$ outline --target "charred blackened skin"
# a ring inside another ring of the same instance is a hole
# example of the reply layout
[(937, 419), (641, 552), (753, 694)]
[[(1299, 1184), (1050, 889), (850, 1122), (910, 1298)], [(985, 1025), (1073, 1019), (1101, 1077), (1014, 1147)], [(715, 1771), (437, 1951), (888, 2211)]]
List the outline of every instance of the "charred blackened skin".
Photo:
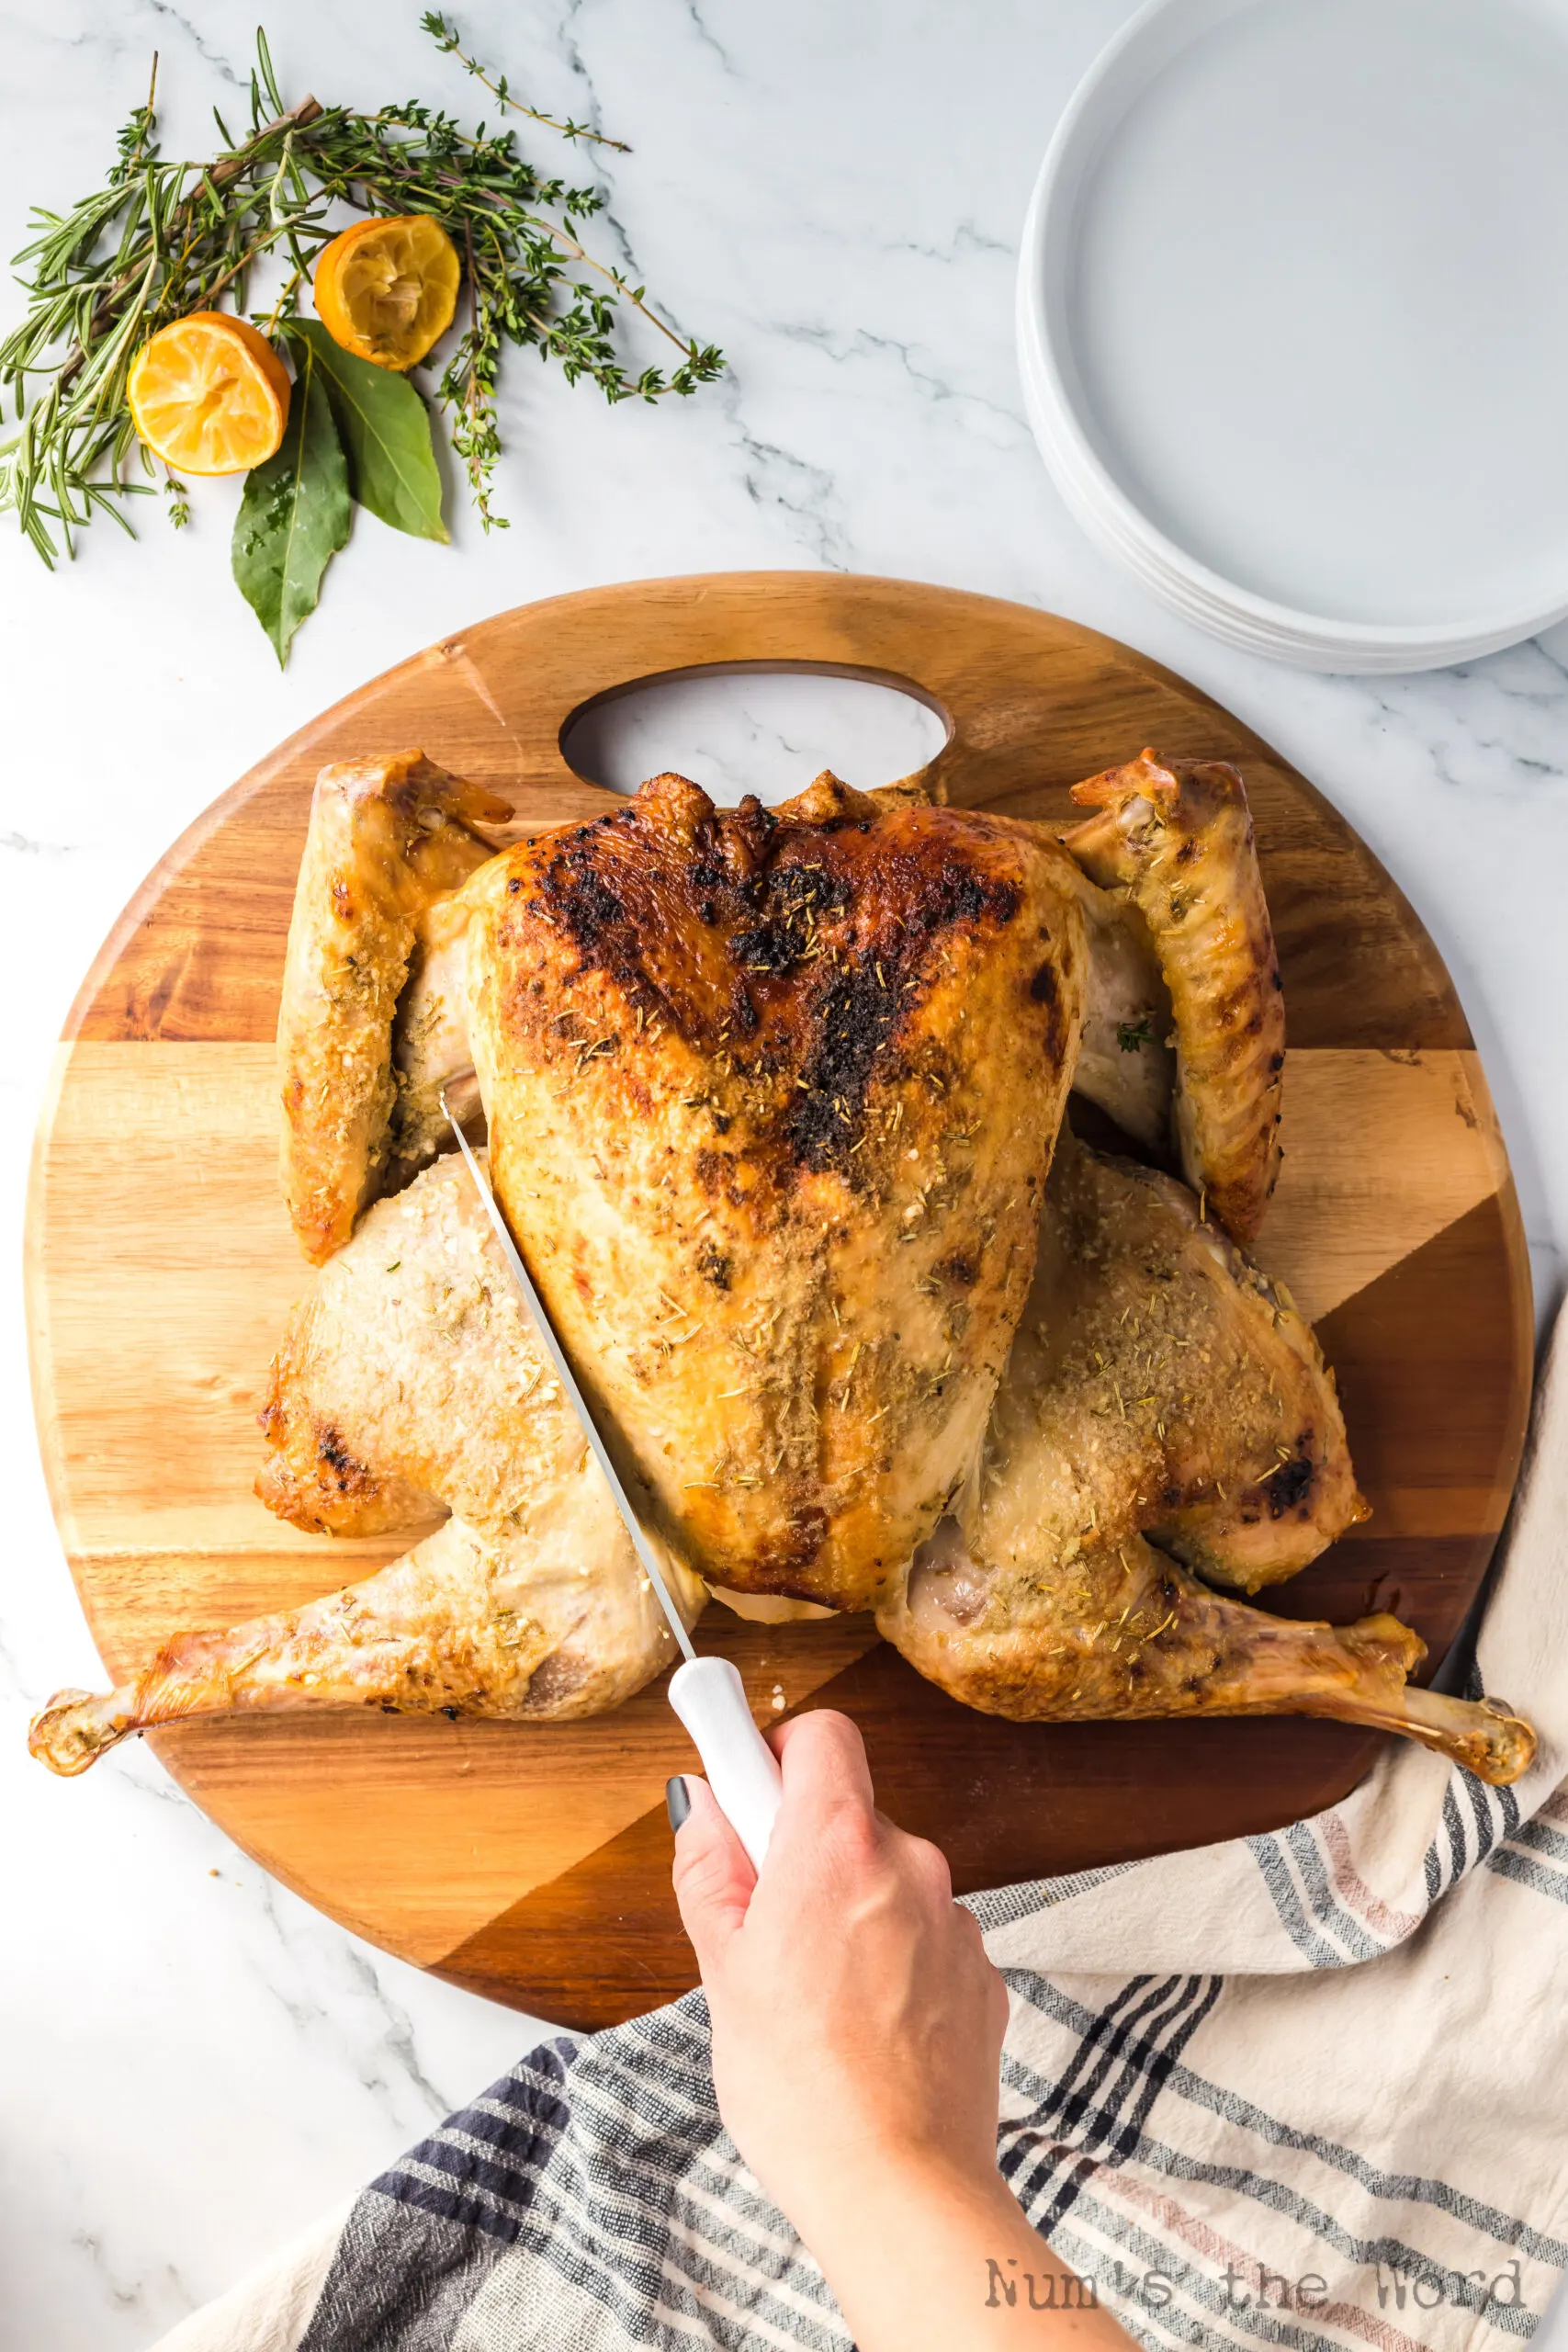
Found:
[(734, 934), (729, 943), (730, 953), (744, 968), (758, 973), (783, 975), (792, 969), (804, 951), (803, 944), (795, 942), (785, 928), (763, 924)]
[(943, 867), (933, 888), (928, 889), (915, 919), (929, 932), (953, 922), (976, 922), (986, 914), (1000, 925), (1012, 920), (1020, 904), (1016, 888), (1005, 882), (988, 882), (965, 866)]
[(697, 1267), (703, 1277), (719, 1290), (728, 1292), (730, 1287), (733, 1269), (732, 1259), (719, 1250), (711, 1241), (705, 1240), (700, 1246), (697, 1254)]
[(793, 863), (775, 867), (767, 876), (760, 897), (764, 921), (733, 935), (729, 953), (745, 969), (776, 976), (785, 974), (811, 952), (816, 918), (840, 913), (852, 903), (852, 888), (845, 878), (829, 874), (820, 864)]
[[(815, 1172), (849, 1169), (874, 1071), (904, 1008), (903, 986), (910, 949), (918, 960), (923, 950), (908, 936), (904, 956), (867, 955), (848, 969), (836, 969), (815, 1002), (819, 1041), (803, 1073), (806, 1084), (794, 1100), (789, 1118), (790, 1145), (796, 1162)], [(1014, 918), (1020, 902), (1017, 888), (1004, 881), (988, 881), (965, 866), (946, 865), (922, 891), (919, 904), (907, 920), (908, 931), (930, 934), (949, 924), (976, 923), (987, 917), (1000, 926)], [(805, 875), (820, 869), (795, 868)]]
[(850, 905), (852, 894), (850, 883), (841, 876), (830, 875), (822, 865), (807, 861), (776, 866), (768, 877), (769, 908), (782, 915), (837, 912)]
[(816, 1172), (847, 1168), (874, 1068), (901, 1011), (897, 968), (889, 974), (876, 958), (833, 977), (818, 1000), (819, 1042), (804, 1072), (806, 1083), (792, 1106), (789, 1122), (790, 1148), (797, 1163)]
[(1270, 1517), (1278, 1521), (1288, 1511), (1303, 1503), (1313, 1484), (1315, 1467), (1310, 1458), (1298, 1456), (1283, 1465), (1267, 1481)]
[(330, 1426), (321, 1431), (317, 1443), (317, 1460), (330, 1469), (340, 1492), (347, 1494), (366, 1485), (369, 1473), (348, 1451), (336, 1429)]
[(592, 951), (600, 944), (602, 933), (625, 918), (625, 906), (586, 861), (576, 862), (567, 854), (552, 859), (544, 876), (542, 895), (547, 907), (580, 949)]

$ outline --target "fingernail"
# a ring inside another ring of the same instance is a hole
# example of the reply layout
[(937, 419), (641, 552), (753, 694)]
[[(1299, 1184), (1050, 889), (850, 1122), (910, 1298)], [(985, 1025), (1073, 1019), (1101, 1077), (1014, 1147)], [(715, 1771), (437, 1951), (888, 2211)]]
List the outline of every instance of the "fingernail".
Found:
[(671, 1830), (677, 1833), (691, 1812), (691, 1801), (684, 1776), (676, 1775), (668, 1780), (666, 1790), (666, 1805)]

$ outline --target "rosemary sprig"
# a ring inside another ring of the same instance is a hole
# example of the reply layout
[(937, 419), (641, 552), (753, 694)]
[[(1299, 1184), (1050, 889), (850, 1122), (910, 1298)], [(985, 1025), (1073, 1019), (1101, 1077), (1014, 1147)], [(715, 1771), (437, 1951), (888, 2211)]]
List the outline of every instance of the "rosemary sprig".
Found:
[[(164, 160), (155, 138), (154, 90), (122, 128), (105, 186), (63, 213), (35, 212), (33, 240), (15, 259), (28, 298), (26, 318), (0, 345), (0, 414), (8, 390), (18, 429), (0, 448), (0, 509), (9, 508), (46, 564), (96, 513), (109, 513), (130, 529), (121, 502), (151, 485), (127, 477), (137, 442), (124, 396), (130, 361), (150, 335), (176, 317), (226, 301), (242, 311), (257, 266), (281, 262), (285, 283), (262, 324), (273, 334), (299, 310), (299, 289), (346, 208), (367, 214), (431, 213), (444, 224), (465, 260), (468, 321), (434, 390), (487, 529), (493, 469), (502, 450), (493, 399), (505, 349), (529, 347), (559, 363), (570, 383), (588, 378), (609, 401), (688, 395), (722, 371), (722, 353), (672, 330), (619, 269), (593, 259), (576, 232), (604, 207), (604, 194), (536, 171), (518, 151), (513, 131), (463, 130), (450, 116), (413, 101), (368, 112), (306, 98), (285, 107), (264, 34), (258, 31), (248, 126), (237, 140), (218, 118), (223, 150), (209, 162)], [(622, 304), (637, 311), (677, 348), (673, 366), (628, 371), (615, 341)], [(465, 56), (445, 18), (430, 14), (423, 28), (510, 107), (533, 114)], [(574, 140), (600, 135), (566, 121), (554, 126)], [(167, 493), (176, 523), (186, 508), (183, 490)]]

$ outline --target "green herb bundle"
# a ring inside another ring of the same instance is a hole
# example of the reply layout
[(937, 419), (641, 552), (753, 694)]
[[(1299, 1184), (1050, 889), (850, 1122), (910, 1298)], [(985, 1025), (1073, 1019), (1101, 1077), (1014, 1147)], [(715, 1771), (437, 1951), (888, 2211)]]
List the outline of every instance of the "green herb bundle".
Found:
[[(269, 311), (250, 314), (292, 361), (296, 380), (282, 447), (247, 477), (233, 544), (234, 576), (284, 662), (295, 629), (315, 606), (325, 565), (346, 539), (355, 501), (398, 530), (446, 541), (429, 409), (411, 380), (339, 348), (319, 322), (299, 316), (299, 291), (347, 208), (372, 215), (431, 214), (453, 239), (465, 273), (454, 350), (434, 390), (485, 528), (505, 526), (490, 503), (500, 446), (494, 396), (503, 352), (529, 345), (614, 401), (689, 394), (723, 369), (719, 350), (677, 335), (620, 270), (593, 260), (575, 232), (604, 205), (604, 194), (536, 173), (509, 131), (465, 133), (450, 117), (413, 102), (367, 113), (307, 98), (286, 109), (261, 31), (246, 132), (237, 140), (217, 117), (223, 151), (209, 164), (164, 160), (155, 141), (154, 88), (123, 129), (105, 187), (62, 215), (35, 212), (36, 238), (15, 260), (29, 299), (26, 319), (0, 345), (0, 408), (8, 391), (18, 428), (0, 447), (0, 499), (48, 564), (99, 511), (130, 526), (123, 501), (148, 489), (152, 461), (137, 438), (125, 395), (130, 365), (152, 334), (192, 311), (229, 305), (243, 314), (257, 267), (281, 269), (284, 282)], [(433, 12), (423, 28), (506, 107), (580, 141), (621, 144), (525, 106), (462, 51), (453, 28)], [(674, 365), (628, 373), (615, 346), (622, 305), (632, 307), (678, 350)], [(165, 477), (169, 514), (177, 526), (189, 515), (185, 484)]]

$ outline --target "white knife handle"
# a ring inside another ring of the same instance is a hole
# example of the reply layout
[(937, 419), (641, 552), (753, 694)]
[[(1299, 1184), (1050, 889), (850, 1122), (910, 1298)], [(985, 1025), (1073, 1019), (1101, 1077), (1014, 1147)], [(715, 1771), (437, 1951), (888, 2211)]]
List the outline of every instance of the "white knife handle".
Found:
[(753, 1719), (740, 1676), (731, 1661), (706, 1654), (682, 1665), (669, 1683), (669, 1700), (696, 1747), (716, 1799), (741, 1841), (754, 1867), (760, 1873), (782, 1797), (780, 1765)]

